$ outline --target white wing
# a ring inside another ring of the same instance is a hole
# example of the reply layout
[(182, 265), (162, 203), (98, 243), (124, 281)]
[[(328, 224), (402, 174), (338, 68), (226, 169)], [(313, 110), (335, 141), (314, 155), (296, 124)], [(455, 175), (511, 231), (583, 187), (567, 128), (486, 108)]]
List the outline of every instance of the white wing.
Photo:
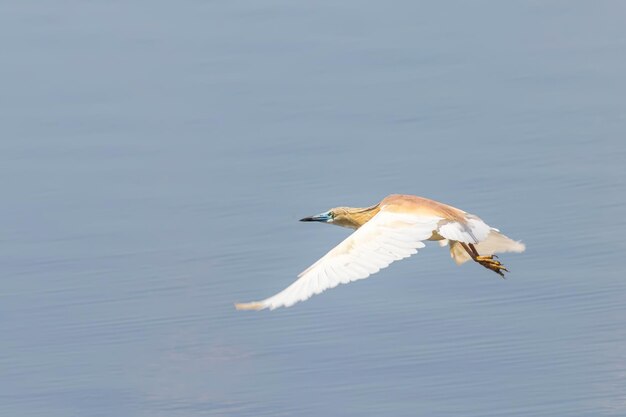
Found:
[(456, 221), (443, 221), (438, 230), (440, 235), (448, 240), (476, 244), (486, 239), (492, 229), (477, 216), (465, 213), (465, 222), (461, 223)]
[(387, 211), (383, 208), (378, 214), (298, 276), (297, 280), (284, 290), (273, 296), (262, 301), (235, 305), (237, 309), (274, 309), (280, 307), (288, 307), (338, 285), (366, 278), (384, 268), (393, 262), (417, 253), (417, 249), (426, 246), (421, 242), (431, 237), (441, 218), (421, 216), (413, 214)]

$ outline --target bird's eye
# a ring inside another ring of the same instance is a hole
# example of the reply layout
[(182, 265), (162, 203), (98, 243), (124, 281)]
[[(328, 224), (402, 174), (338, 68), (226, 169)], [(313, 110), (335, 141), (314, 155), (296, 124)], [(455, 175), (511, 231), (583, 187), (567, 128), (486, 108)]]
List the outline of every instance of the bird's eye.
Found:
[(328, 215), (330, 218), (334, 218), (334, 214), (331, 210), (330, 212), (329, 210)]

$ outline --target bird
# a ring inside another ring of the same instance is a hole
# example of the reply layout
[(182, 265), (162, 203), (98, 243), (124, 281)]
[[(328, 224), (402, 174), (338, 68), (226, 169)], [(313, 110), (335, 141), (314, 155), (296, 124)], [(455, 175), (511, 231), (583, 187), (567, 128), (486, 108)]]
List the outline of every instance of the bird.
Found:
[(459, 265), (471, 260), (503, 277), (507, 269), (497, 258), (496, 253), (525, 251), (525, 245), (506, 236), (497, 229), (488, 225), (479, 217), (449, 205), (423, 197), (413, 195), (391, 194), (377, 204), (364, 208), (336, 207), (317, 215), (301, 218), (301, 222), (319, 222), (354, 229), (353, 233), (307, 269), (298, 275), (298, 279), (279, 293), (260, 301), (234, 304), (237, 310), (260, 310), (291, 306), (338, 285), (364, 279), (397, 261), (408, 257), (425, 247), (424, 241), (438, 241), (441, 247), (448, 246), (452, 259)]

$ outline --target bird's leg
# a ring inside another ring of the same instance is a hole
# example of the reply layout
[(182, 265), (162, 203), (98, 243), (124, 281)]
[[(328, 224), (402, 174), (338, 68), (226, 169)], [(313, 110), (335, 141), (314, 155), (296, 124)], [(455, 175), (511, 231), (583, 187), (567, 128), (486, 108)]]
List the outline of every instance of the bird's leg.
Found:
[(495, 272), (503, 278), (505, 277), (503, 271), (509, 272), (508, 271), (505, 266), (501, 264), (498, 260), (494, 259), (495, 255), (483, 256), (485, 255), (480, 255), (473, 244), (468, 244), (461, 242), (459, 242), (466, 251), (474, 261), (482, 265), (482, 266)]

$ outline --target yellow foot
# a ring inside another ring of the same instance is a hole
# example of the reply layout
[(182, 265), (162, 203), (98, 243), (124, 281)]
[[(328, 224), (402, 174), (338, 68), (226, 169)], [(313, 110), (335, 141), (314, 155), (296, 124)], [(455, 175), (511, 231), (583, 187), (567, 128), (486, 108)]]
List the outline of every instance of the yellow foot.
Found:
[(504, 278), (504, 271), (508, 272), (508, 269), (498, 261), (494, 259), (494, 256), (476, 256), (475, 259), (476, 261), (486, 268), (491, 270), (495, 272)]

